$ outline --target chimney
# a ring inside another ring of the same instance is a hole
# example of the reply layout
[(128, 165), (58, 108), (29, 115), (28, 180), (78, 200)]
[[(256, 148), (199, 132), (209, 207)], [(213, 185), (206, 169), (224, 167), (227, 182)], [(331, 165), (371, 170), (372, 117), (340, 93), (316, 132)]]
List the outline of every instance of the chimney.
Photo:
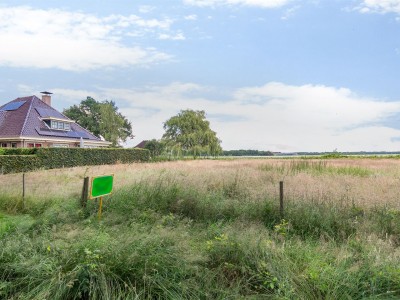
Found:
[(42, 93), (41, 91), (42, 97), (42, 101), (48, 105), (51, 106), (51, 96), (53, 93), (45, 91), (43, 91)]

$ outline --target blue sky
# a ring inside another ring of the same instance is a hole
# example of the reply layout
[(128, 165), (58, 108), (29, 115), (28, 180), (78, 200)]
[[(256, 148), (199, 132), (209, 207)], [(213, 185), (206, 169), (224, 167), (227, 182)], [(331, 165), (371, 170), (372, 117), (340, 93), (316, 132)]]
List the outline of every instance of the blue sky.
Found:
[(0, 3), (0, 104), (22, 96), (37, 94), (44, 89), (53, 92), (53, 106), (61, 111), (91, 95), (97, 100), (114, 100), (122, 113), (132, 122), (135, 138), (125, 145), (132, 146), (144, 139), (160, 138), (163, 132), (162, 123), (182, 109), (203, 109), (226, 149), (256, 149), (288, 152), (297, 151), (347, 151), (400, 150), (400, 86), (399, 82), (400, 58), (400, 0), (170, 0), (130, 1), (126, 0), (104, 1), (59, 1), (49, 0), (35, 1), (13, 0)]

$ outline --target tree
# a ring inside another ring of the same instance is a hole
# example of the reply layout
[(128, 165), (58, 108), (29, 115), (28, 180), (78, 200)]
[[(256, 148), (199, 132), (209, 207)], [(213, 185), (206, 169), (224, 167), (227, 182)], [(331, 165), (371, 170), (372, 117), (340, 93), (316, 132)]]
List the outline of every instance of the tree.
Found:
[(191, 154), (196, 157), (204, 153), (210, 155), (218, 155), (222, 150), (220, 145), (221, 141), (217, 137), (215, 132), (210, 129), (209, 121), (206, 120), (205, 111), (181, 110), (179, 114), (168, 119), (164, 124), (165, 133), (162, 138), (170, 149), (176, 153), (186, 153)]
[(62, 112), (71, 119), (76, 121), (80, 125), (99, 137), (103, 137), (107, 141), (111, 142), (113, 147), (119, 146), (129, 138), (133, 138), (132, 131), (132, 124), (119, 112), (115, 102), (106, 100), (102, 102), (97, 101), (91, 97), (87, 97), (87, 99), (82, 101), (79, 105), (74, 105)]
[(146, 142), (144, 148), (149, 150), (150, 152), (151, 157), (155, 157), (161, 155), (165, 147), (165, 144), (161, 141), (155, 140), (157, 139), (153, 139)]

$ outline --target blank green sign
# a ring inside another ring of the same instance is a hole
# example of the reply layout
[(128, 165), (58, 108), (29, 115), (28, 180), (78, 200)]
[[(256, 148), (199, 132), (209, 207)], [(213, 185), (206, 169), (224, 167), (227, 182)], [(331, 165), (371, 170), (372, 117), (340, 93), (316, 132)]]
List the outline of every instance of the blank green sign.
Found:
[(113, 175), (110, 175), (106, 176), (102, 176), (93, 178), (92, 183), (91, 194), (91, 198), (101, 197), (102, 196), (110, 194), (112, 192), (113, 184)]

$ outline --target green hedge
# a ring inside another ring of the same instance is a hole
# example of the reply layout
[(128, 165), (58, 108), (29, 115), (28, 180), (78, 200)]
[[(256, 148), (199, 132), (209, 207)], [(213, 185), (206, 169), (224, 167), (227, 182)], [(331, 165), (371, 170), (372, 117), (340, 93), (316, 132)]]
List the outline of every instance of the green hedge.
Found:
[(99, 148), (39, 148), (36, 154), (40, 159), (45, 168), (54, 168), (69, 167), (91, 165), (116, 164), (117, 163), (127, 163), (145, 161), (149, 161), (149, 151), (142, 149), (121, 149)]
[(14, 173), (32, 171), (37, 169), (42, 166), (40, 160), (37, 156), (31, 155), (0, 155), (0, 174)]
[(145, 149), (121, 149), (99, 148), (37, 148), (34, 152), (24, 151), (25, 150), (32, 150), (30, 149), (21, 149), (15, 153), (37, 153), (34, 155), (0, 155), (0, 173), (2, 169), (4, 173), (14, 173), (34, 170), (39, 168), (48, 169), (92, 165), (98, 165), (122, 163), (142, 162), (149, 161), (150, 157), (149, 151)]
[(36, 153), (39, 148), (0, 148), (0, 155), (32, 155)]

